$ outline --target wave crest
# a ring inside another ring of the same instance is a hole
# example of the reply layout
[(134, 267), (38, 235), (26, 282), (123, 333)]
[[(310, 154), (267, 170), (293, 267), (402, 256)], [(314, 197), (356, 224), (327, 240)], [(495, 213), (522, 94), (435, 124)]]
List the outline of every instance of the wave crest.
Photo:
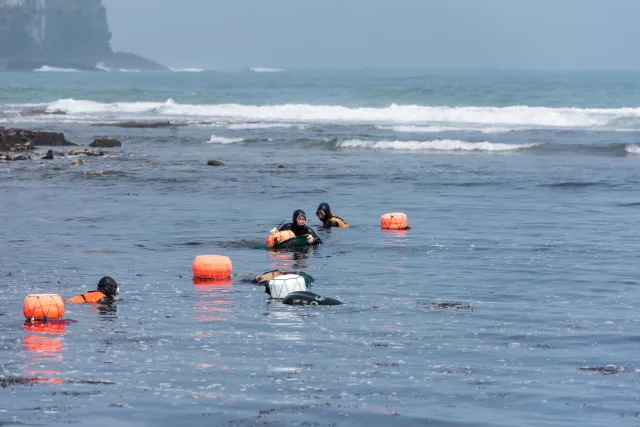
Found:
[(391, 150), (412, 150), (435, 151), (464, 151), (505, 152), (525, 149), (540, 145), (540, 143), (516, 144), (493, 143), (488, 141), (480, 142), (470, 142), (458, 140), (409, 141), (374, 141), (366, 140), (351, 139), (347, 140), (339, 140), (335, 145), (340, 148), (361, 148)]
[(126, 102), (104, 103), (86, 100), (63, 99), (38, 106), (49, 111), (62, 111), (70, 115), (107, 114), (112, 117), (145, 113), (163, 117), (200, 118), (257, 122), (280, 122), (353, 123), (374, 124), (387, 127), (391, 130), (406, 132), (437, 132), (466, 130), (487, 133), (496, 133), (519, 129), (562, 128), (593, 129), (597, 130), (640, 129), (640, 108), (618, 108), (604, 109), (513, 106), (509, 107), (442, 107), (393, 104), (387, 107), (350, 107), (331, 105), (292, 104), (268, 105), (218, 104), (179, 104), (170, 99), (165, 102)]
[(630, 144), (625, 147), (625, 151), (630, 154), (639, 155), (640, 155), (640, 145), (634, 144)]
[(210, 138), (208, 142), (210, 143), (221, 144), (231, 144), (241, 142), (245, 141), (244, 140), (243, 138), (234, 138), (218, 136), (214, 134)]

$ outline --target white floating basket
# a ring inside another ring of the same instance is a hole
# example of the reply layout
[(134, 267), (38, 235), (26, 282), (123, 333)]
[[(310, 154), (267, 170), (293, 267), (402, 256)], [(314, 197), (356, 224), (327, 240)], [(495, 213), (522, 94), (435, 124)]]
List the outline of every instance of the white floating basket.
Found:
[(270, 280), (268, 284), (272, 298), (277, 299), (283, 299), (292, 292), (301, 291), (307, 291), (305, 280), (301, 275), (293, 274), (288, 274), (279, 276)]

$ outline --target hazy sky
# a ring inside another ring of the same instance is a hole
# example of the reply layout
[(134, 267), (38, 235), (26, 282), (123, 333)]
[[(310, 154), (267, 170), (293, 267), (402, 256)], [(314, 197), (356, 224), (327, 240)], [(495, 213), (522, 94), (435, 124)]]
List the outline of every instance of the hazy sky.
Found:
[(196, 67), (214, 69), (226, 69), (256, 66), (282, 68), (451, 68), (640, 69), (640, 0), (104, 0), (113, 37), (111, 42), (115, 50), (133, 52), (171, 67)]

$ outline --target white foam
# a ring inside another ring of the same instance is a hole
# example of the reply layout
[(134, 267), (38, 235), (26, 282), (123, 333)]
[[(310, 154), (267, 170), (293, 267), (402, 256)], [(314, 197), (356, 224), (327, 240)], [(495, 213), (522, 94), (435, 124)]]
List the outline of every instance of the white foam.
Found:
[(268, 123), (261, 122), (257, 123), (238, 123), (228, 124), (223, 127), (232, 130), (243, 130), (258, 129), (281, 128), (291, 128), (295, 126), (293, 124), (283, 123)]
[[(125, 117), (129, 115), (146, 114), (158, 117), (205, 118), (212, 121), (221, 120), (260, 122), (297, 122), (363, 123), (387, 126), (414, 125), (442, 131), (446, 128), (482, 128), (488, 133), (497, 129), (528, 128), (572, 128), (604, 130), (629, 129), (636, 122), (640, 130), (640, 108), (623, 108), (601, 109), (534, 107), (522, 106), (500, 107), (439, 107), (408, 105), (394, 105), (378, 108), (351, 108), (340, 106), (297, 104), (267, 105), (263, 106), (232, 104), (177, 104), (170, 99), (165, 102), (128, 102), (102, 103), (84, 100), (63, 99), (39, 106), (50, 111), (61, 110), (70, 115), (107, 114), (111, 117)], [(404, 131), (420, 129), (407, 127)]]
[(125, 69), (121, 68), (117, 70), (120, 72), (133, 73), (141, 72), (140, 71), (139, 69)]
[(213, 135), (209, 139), (208, 143), (225, 144), (230, 144), (244, 141), (244, 139), (242, 138), (232, 138)]
[(278, 73), (286, 71), (283, 69), (274, 68), (262, 67), (255, 67), (250, 69), (252, 71), (258, 73)]
[(640, 145), (634, 144), (630, 144), (625, 147), (625, 151), (628, 153), (636, 155), (640, 155)]
[(203, 72), (204, 70), (205, 69), (195, 68), (191, 68), (177, 69), (173, 69), (172, 67), (171, 71), (176, 72)]
[(103, 62), (100, 62), (95, 65), (95, 68), (100, 70), (103, 71), (109, 72), (112, 70), (106, 66)]
[(432, 133), (455, 132), (476, 132), (485, 134), (506, 133), (518, 130), (526, 130), (524, 129), (518, 129), (506, 127), (465, 127), (443, 126), (427, 126), (405, 125), (398, 125), (394, 126), (375, 126), (379, 129), (384, 130), (389, 130), (402, 133)]
[(81, 71), (76, 69), (70, 68), (63, 68), (53, 67), (45, 65), (44, 65), (37, 69), (32, 70), (38, 72), (78, 72)]
[(435, 151), (475, 151), (498, 152), (514, 151), (540, 145), (539, 143), (517, 144), (510, 144), (486, 142), (469, 142), (457, 140), (408, 141), (375, 141), (351, 139), (338, 141), (337, 146), (343, 148), (361, 148), (391, 150), (412, 150)]

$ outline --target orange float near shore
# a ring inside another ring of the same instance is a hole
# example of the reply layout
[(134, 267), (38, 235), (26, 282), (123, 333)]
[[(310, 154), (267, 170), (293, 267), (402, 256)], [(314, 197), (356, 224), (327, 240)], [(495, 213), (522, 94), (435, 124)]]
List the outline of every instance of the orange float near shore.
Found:
[(403, 230), (408, 229), (407, 216), (403, 213), (388, 213), (381, 216), (381, 228), (384, 230)]
[(57, 294), (30, 294), (25, 299), (23, 305), (23, 314), (27, 319), (42, 320), (62, 319), (64, 315), (64, 303), (61, 296)]
[(269, 248), (272, 248), (280, 243), (281, 243), (296, 237), (296, 236), (292, 231), (288, 230), (282, 231), (276, 231), (275, 233), (271, 233), (266, 239), (266, 243)]
[(232, 264), (229, 257), (218, 255), (199, 255), (194, 260), (192, 266), (193, 276), (200, 279), (224, 279), (231, 276), (232, 268)]

